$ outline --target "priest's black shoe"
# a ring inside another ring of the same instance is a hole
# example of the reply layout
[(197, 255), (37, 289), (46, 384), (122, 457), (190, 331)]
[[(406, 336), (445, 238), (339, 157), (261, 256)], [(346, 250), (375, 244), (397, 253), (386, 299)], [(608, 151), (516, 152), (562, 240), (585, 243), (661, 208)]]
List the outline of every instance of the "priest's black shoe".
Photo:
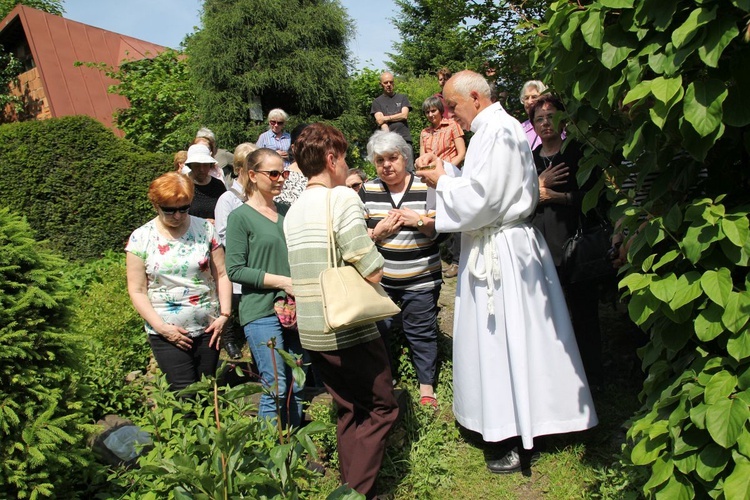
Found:
[(225, 341), (224, 345), (224, 349), (225, 349), (229, 357), (234, 360), (242, 359), (242, 353), (240, 348), (232, 341)]
[(499, 474), (508, 474), (530, 469), (531, 466), (539, 460), (540, 454), (531, 450), (521, 450), (520, 453), (518, 447), (514, 447), (500, 458), (494, 459), (486, 458), (487, 467), (492, 473)]

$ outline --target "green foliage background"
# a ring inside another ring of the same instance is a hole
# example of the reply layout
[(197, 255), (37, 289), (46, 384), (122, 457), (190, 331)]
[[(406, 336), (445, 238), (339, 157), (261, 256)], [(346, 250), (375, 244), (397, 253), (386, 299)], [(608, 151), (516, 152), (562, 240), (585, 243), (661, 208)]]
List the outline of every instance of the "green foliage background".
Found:
[[(627, 261), (620, 281), (632, 320), (650, 335), (650, 341), (640, 352), (647, 377), (641, 397), (644, 406), (631, 422), (626, 460), (649, 471), (643, 490), (649, 498), (746, 498), (750, 487), (750, 283), (750, 237), (748, 181), (750, 174), (750, 110), (746, 96), (750, 50), (745, 33), (750, 4), (747, 0), (699, 1), (599, 0), (584, 7), (564, 1), (555, 2), (537, 36), (536, 57), (549, 84), (566, 99), (570, 121), (568, 132), (588, 145), (578, 181), (583, 182), (595, 167), (607, 173), (583, 203), (591, 208), (605, 186), (614, 204), (612, 216), (629, 231)], [(636, 190), (622, 189), (624, 178), (637, 179), (637, 186), (651, 184), (642, 203), (635, 203)]]
[(159, 175), (171, 169), (171, 159), (166, 155), (146, 152), (129, 142), (115, 137), (112, 132), (91, 118), (80, 116), (0, 126), (0, 196), (5, 206), (26, 217), (41, 239), (47, 239), (52, 247), (70, 259), (81, 260), (100, 256), (107, 249), (122, 249), (130, 233), (155, 215), (146, 195), (149, 183)]

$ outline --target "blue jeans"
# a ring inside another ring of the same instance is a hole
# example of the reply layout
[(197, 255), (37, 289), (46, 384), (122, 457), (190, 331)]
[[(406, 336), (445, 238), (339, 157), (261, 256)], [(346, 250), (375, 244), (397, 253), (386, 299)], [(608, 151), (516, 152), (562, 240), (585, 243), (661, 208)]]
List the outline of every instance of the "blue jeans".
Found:
[[(302, 387), (295, 382), (292, 388), (292, 397), (288, 396), (288, 381), (293, 380), (291, 368), (285, 364), (280, 354), (268, 347), (268, 341), (275, 336), (276, 342), (276, 348), (284, 350), (291, 354), (302, 355), (303, 353), (297, 332), (283, 329), (276, 315), (271, 315), (251, 322), (244, 326), (244, 332), (254, 360), (258, 368), (262, 385), (267, 389), (260, 398), (258, 417), (276, 419), (276, 401), (278, 397), (282, 423), (298, 427), (302, 420)], [(276, 369), (279, 375), (276, 381), (274, 366), (274, 357), (276, 362)]]

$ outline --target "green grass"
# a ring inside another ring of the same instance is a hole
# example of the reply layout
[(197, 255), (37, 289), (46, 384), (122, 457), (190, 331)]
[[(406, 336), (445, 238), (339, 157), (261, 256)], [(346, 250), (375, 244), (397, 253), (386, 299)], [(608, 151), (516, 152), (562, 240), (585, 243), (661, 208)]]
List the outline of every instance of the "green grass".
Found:
[[(544, 449), (540, 460), (528, 474), (492, 475), (486, 468), (482, 444), (472, 433), (459, 431), (451, 411), (451, 389), (450, 336), (453, 320), (453, 298), (455, 291), (455, 279), (449, 279), (442, 289), (440, 303), (443, 308), (440, 315), (441, 329), (444, 334), (441, 344), (442, 368), (438, 390), (441, 406), (440, 413), (434, 416), (415, 407), (405, 415), (391, 436), (379, 480), (380, 496), (396, 500), (427, 499), (520, 499), (637, 498), (637, 493), (624, 494), (611, 484), (622, 486), (626, 474), (612, 465), (618, 462), (621, 445), (624, 440), (624, 425), (639, 406), (637, 396), (641, 386), (641, 377), (635, 352), (637, 339), (622, 314), (610, 305), (601, 305), (600, 312), (603, 334), (606, 375), (601, 392), (595, 394), (595, 403), (600, 422), (596, 428), (584, 432), (547, 437), (536, 440)], [(315, 484), (319, 490), (312, 498), (323, 499), (338, 486), (337, 470), (330, 470)], [(409, 359), (402, 354), (398, 361), (401, 385), (412, 393), (412, 404), (416, 401), (416, 382), (410, 379), (410, 368), (404, 365)]]

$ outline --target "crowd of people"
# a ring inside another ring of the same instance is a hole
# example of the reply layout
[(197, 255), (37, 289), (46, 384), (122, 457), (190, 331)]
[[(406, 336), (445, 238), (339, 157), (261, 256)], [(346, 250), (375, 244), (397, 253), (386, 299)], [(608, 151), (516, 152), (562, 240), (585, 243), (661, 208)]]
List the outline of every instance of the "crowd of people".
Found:
[[(585, 430), (598, 424), (588, 381), (601, 377), (601, 349), (596, 288), (589, 283), (567, 283), (560, 269), (564, 244), (582, 226), (593, 222), (580, 210), (584, 194), (596, 180), (592, 177), (581, 187), (576, 182), (581, 146), (566, 138), (560, 117), (565, 107), (540, 81), (527, 81), (519, 96), (529, 118), (523, 125), (507, 113), (483, 76), (467, 70), (454, 75), (445, 67), (436, 74), (442, 90), (421, 103), (429, 126), (420, 132), (416, 160), (407, 120), (412, 107), (407, 96), (396, 92), (393, 74), (384, 71), (379, 80), (384, 93), (373, 101), (371, 113), (377, 127), (367, 145), (367, 157), (376, 171), (374, 179), (346, 164), (347, 141), (340, 131), (324, 123), (304, 124), (286, 133), (287, 114), (279, 108), (268, 112), (268, 129), (253, 143), (238, 144), (233, 153), (218, 149), (215, 134), (201, 128), (189, 148), (174, 155), (174, 170), (155, 179), (147, 190), (157, 216), (133, 232), (126, 246), (128, 289), (133, 305), (143, 319), (154, 357), (175, 392), (216, 371), (222, 345), (231, 359), (240, 359), (245, 341), (264, 387), (257, 417), (295, 427), (302, 425), (303, 405), (302, 390), (276, 349), (297, 354), (335, 401), (341, 482), (373, 499), (387, 435), (399, 415), (388, 339), (398, 333), (409, 346), (418, 384), (419, 404), (436, 409), (441, 405), (436, 384), (438, 357), (438, 301), (443, 279), (457, 277), (453, 334), (453, 413), (460, 426), (480, 434), (492, 450), (486, 464), (493, 473), (513, 473), (530, 467), (538, 455), (535, 441), (539, 436)], [(366, 281), (379, 283), (402, 311), (391, 319), (326, 331), (319, 274), (328, 267), (328, 227), (333, 231), (337, 264), (353, 266)]]

